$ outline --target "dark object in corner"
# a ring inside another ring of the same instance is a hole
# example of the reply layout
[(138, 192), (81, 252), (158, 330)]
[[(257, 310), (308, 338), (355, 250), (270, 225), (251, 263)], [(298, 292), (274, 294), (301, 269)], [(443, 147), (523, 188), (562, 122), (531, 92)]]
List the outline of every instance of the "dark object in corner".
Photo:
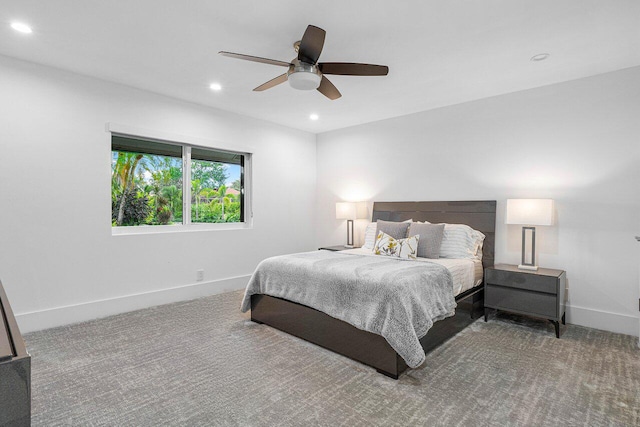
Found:
[(0, 426), (29, 426), (31, 418), (31, 373), (30, 356), (27, 352), (5, 292), (0, 281)]

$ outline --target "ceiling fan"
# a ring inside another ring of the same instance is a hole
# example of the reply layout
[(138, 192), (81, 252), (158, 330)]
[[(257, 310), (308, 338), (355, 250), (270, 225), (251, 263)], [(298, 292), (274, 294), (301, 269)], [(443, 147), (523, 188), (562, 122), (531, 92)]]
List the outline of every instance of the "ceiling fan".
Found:
[(263, 91), (271, 88), (286, 81), (295, 89), (304, 90), (311, 90), (316, 89), (328, 98), (332, 100), (340, 98), (341, 94), (338, 90), (324, 75), (383, 76), (388, 74), (388, 66), (357, 63), (329, 62), (318, 63), (318, 59), (323, 48), (326, 33), (323, 29), (309, 24), (301, 40), (294, 43), (294, 48), (299, 56), (288, 62), (229, 52), (220, 51), (219, 54), (234, 58), (279, 66), (288, 67), (287, 72), (253, 89), (255, 91)]

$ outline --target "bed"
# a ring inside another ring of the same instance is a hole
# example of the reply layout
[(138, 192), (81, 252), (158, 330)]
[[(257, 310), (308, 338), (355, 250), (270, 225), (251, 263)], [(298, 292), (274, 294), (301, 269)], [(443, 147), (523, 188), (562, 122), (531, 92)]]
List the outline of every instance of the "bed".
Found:
[[(381, 335), (363, 330), (306, 305), (283, 298), (257, 293), (250, 296), (251, 321), (265, 324), (323, 347), (375, 368), (378, 372), (395, 379), (408, 368), (407, 363)], [(476, 277), (479, 269), (481, 275), (484, 267), (492, 266), (494, 257), (496, 201), (456, 201), (454, 202), (374, 202), (372, 220), (401, 221), (411, 219), (415, 221), (428, 221), (432, 223), (466, 224), (485, 235), (481, 265), (475, 265)], [(464, 289), (459, 289), (455, 298), (457, 305), (454, 315), (435, 322), (424, 336), (419, 337), (419, 343), (425, 354), (465, 328), (483, 313), (483, 284), (480, 278)], [(350, 256), (344, 253), (343, 258)]]

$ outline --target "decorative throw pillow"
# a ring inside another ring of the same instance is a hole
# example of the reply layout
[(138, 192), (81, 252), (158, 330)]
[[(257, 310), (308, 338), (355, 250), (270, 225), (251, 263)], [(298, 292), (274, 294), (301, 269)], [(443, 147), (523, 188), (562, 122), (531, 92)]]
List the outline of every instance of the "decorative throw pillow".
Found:
[(420, 236), (416, 235), (408, 238), (400, 239), (395, 239), (391, 236), (381, 231), (379, 231), (377, 237), (373, 250), (374, 254), (379, 255), (395, 257), (407, 259), (416, 259), (416, 257)]
[[(364, 237), (364, 243), (362, 248), (368, 249), (372, 249), (375, 243), (377, 232), (377, 222), (373, 222), (368, 224), (365, 230)], [(407, 220), (402, 222), (410, 224), (413, 222), (411, 218)]]
[(461, 224), (445, 224), (443, 237), (440, 249), (440, 258), (454, 258), (481, 259), (482, 255), (482, 247), (485, 235), (478, 231), (473, 229), (467, 225)]
[(420, 236), (417, 254), (418, 257), (436, 259), (440, 257), (440, 248), (443, 237), (445, 226), (444, 224), (416, 223), (412, 223), (409, 229), (409, 237), (416, 235)]
[(379, 220), (377, 222), (377, 227), (376, 236), (378, 236), (381, 231), (389, 235), (395, 239), (403, 239), (407, 237), (407, 231), (411, 223), (411, 219), (405, 222), (395, 222)]

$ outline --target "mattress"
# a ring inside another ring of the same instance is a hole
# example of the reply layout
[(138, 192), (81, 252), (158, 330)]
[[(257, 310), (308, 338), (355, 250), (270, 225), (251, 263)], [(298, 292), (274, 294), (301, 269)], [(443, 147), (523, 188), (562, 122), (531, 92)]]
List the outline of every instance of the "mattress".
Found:
[[(467, 259), (457, 259), (441, 258), (437, 259), (417, 258), (414, 262), (430, 262), (442, 265), (448, 269), (452, 276), (454, 289), (454, 297), (461, 293), (482, 283), (483, 275), (483, 269), (481, 260)], [(370, 249), (358, 248), (345, 250), (340, 252), (342, 254), (352, 254), (376, 256), (381, 255), (374, 255)]]

